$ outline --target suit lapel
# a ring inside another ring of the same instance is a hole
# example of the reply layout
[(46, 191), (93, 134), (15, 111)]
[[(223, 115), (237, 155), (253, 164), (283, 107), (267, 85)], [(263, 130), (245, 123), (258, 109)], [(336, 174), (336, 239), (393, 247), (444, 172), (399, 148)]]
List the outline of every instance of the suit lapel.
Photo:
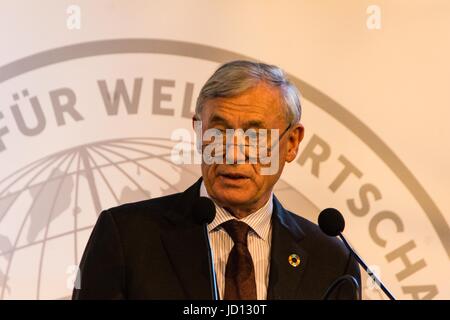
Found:
[[(297, 222), (280, 204), (276, 197), (274, 197), (274, 206), (272, 218), (272, 233), (271, 256), (268, 291), (267, 299), (298, 299), (303, 277), (308, 260), (308, 256), (306, 252), (300, 245), (301, 240), (304, 238), (304, 234)], [(300, 260), (299, 264), (295, 267), (297, 256)]]
[(210, 286), (207, 251), (207, 244), (204, 238), (202, 227), (196, 224), (192, 221), (191, 208), (193, 203), (199, 196), (199, 192), (201, 181), (200, 178), (194, 185), (181, 194), (180, 199), (174, 205), (171, 211), (168, 212), (167, 217), (172, 223), (168, 231), (161, 236), (163, 244), (179, 280), (188, 299), (211, 299), (212, 295)]

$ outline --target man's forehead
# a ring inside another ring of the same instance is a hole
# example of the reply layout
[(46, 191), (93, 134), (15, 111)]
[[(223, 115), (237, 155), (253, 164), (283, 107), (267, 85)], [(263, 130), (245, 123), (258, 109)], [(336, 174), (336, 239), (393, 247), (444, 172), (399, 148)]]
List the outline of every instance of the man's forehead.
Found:
[(249, 106), (241, 106), (218, 104), (210, 104), (206, 103), (202, 115), (202, 120), (206, 121), (210, 125), (237, 126), (243, 128), (270, 128), (277, 127), (279, 122), (285, 122), (285, 114), (278, 109), (278, 105), (271, 108), (253, 108)]
[(203, 109), (203, 120), (219, 123), (242, 127), (258, 127), (262, 128), (273, 127), (278, 120), (284, 120), (284, 112), (280, 112), (282, 107), (282, 100), (279, 89), (263, 83), (261, 83), (253, 87), (236, 96), (228, 97), (218, 97), (206, 100)]
[(275, 105), (279, 105), (282, 99), (282, 96), (279, 88), (274, 87), (264, 83), (260, 83), (236, 95), (227, 97), (219, 97), (213, 98), (209, 100), (211, 104), (223, 105), (236, 106), (255, 107), (266, 108), (264, 107)]
[(238, 98), (240, 99), (234, 98), (215, 98), (206, 101), (205, 106), (210, 107), (212, 111), (218, 110), (222, 112), (240, 111), (257, 112), (262, 112), (270, 106), (275, 104), (268, 100), (246, 99)]

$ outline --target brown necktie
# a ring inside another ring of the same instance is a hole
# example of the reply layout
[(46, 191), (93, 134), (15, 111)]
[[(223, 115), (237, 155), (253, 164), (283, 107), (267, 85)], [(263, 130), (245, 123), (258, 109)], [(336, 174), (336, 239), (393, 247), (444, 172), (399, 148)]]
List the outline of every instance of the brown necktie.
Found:
[(225, 289), (224, 300), (257, 300), (255, 274), (254, 267), (252, 258), (248, 249), (247, 240), (247, 235), (250, 228), (246, 223), (236, 220), (230, 220), (222, 224), (223, 227), (232, 239), (235, 244), (229, 254), (226, 266), (225, 279)]

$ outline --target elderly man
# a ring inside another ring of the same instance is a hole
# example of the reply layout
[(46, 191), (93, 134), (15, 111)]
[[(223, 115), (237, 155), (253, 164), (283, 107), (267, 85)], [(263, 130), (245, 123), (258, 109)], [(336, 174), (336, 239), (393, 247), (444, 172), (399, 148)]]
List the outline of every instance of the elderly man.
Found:
[[(232, 141), (214, 141), (225, 148), (224, 157), (216, 152), (211, 158), (224, 161), (202, 161), (202, 178), (184, 192), (167, 196), (124, 205), (102, 212), (88, 242), (80, 266), (79, 288), (74, 288), (73, 299), (210, 299), (212, 294), (206, 238), (201, 225), (194, 221), (192, 206), (200, 196), (210, 198), (215, 205), (216, 216), (207, 227), (219, 299), (321, 299), (332, 283), (341, 276), (351, 275), (360, 283), (360, 273), (356, 262), (340, 241), (323, 234), (315, 224), (284, 209), (273, 193), (273, 188), (282, 173), (285, 163), (295, 160), (305, 129), (300, 123), (301, 109), (298, 91), (286, 78), (282, 70), (275, 66), (247, 61), (234, 61), (222, 65), (205, 84), (198, 97), (194, 121), (201, 121), (202, 133), (212, 130), (225, 133), (231, 129), (257, 132), (274, 132), (265, 144), (250, 145), (248, 136), (242, 148), (235, 142), (236, 136), (232, 136)], [(276, 164), (259, 161), (247, 161), (251, 150), (267, 152)], [(331, 294), (334, 299), (350, 299), (355, 296), (350, 287), (343, 286)], [(203, 152), (212, 142), (208, 141), (201, 141)], [(244, 160), (237, 162), (239, 153)]]

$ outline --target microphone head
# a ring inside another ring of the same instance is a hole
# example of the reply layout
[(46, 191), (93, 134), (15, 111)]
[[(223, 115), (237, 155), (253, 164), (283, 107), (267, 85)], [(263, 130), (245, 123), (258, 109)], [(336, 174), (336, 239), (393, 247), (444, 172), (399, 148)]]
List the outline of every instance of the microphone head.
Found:
[(208, 224), (214, 220), (216, 212), (216, 209), (214, 204), (213, 201), (206, 197), (199, 197), (194, 203), (192, 209), (192, 213), (195, 221), (199, 224), (204, 224), (204, 223)]
[(333, 208), (327, 208), (322, 210), (318, 218), (318, 223), (321, 230), (326, 234), (330, 236), (334, 237), (342, 233), (345, 227), (345, 221), (342, 215), (337, 209)]

